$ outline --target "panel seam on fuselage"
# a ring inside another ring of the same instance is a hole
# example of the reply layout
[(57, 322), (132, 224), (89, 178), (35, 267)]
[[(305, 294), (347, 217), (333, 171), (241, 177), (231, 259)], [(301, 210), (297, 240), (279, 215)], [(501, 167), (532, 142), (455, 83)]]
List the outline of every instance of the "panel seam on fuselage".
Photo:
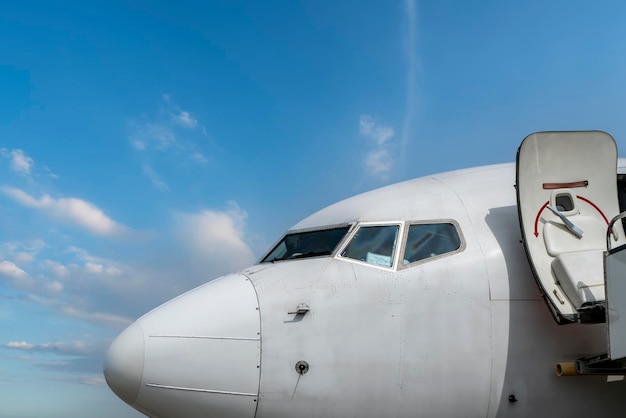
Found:
[(154, 383), (147, 383), (146, 386), (151, 387), (165, 389), (185, 391), (198, 392), (209, 393), (230, 395), (239, 396), (257, 396), (257, 394), (251, 393), (239, 392), (227, 391), (204, 389), (198, 388), (180, 387), (176, 386), (162, 385)]
[(216, 336), (206, 336), (184, 335), (149, 335), (149, 338), (169, 338), (192, 339), (203, 339), (224, 340), (228, 340), (249, 341), (260, 341), (260, 337), (238, 337)]

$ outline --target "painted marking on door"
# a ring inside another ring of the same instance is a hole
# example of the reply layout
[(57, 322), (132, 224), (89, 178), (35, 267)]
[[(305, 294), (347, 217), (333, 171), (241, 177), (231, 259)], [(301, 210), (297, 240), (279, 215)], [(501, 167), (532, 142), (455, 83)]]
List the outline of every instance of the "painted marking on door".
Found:
[[(578, 195), (576, 197), (592, 206), (602, 217), (607, 225), (609, 224), (608, 219), (600, 208), (594, 203), (590, 200), (582, 196)], [(538, 224), (541, 214), (551, 202), (547, 201), (540, 209), (537, 214), (535, 219), (534, 228), (534, 234), (537, 238), (539, 234), (538, 229)], [(614, 231), (610, 232), (614, 235)]]
[(536, 217), (534, 225), (534, 233), (535, 237), (538, 237), (539, 233), (538, 232), (538, 224), (540, 217), (540, 216), (544, 209), (548, 206), (550, 202), (548, 200), (540, 209), (537, 214)]

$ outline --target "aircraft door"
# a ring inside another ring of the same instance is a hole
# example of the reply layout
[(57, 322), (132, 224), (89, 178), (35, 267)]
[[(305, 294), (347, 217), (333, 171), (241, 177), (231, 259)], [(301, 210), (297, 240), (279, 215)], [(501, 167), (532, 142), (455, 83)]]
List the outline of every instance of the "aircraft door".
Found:
[[(603, 276), (603, 253), (606, 249), (606, 232), (609, 220), (619, 213), (617, 193), (617, 148), (614, 140), (609, 134), (598, 131), (580, 131), (576, 132), (543, 132), (532, 134), (525, 138), (518, 150), (517, 157), (516, 186), (519, 220), (526, 253), (536, 280), (558, 323), (579, 322), (603, 322), (606, 297)], [(624, 233), (620, 222), (614, 227), (611, 236), (616, 244), (624, 243)]]
[(399, 321), (390, 321), (383, 327), (380, 323), (381, 316), (388, 318), (399, 314), (400, 306), (388, 304), (381, 305), (381, 288), (394, 280), (395, 272), (374, 268), (375, 274), (366, 280), (359, 273), (364, 267), (343, 261), (321, 258), (274, 264), (271, 268), (249, 274), (258, 294), (261, 312), (263, 348), (262, 352), (260, 390), (257, 418), (274, 418), (332, 416), (356, 417), (361, 416), (384, 416), (396, 405), (398, 359), (400, 355), (401, 328)]

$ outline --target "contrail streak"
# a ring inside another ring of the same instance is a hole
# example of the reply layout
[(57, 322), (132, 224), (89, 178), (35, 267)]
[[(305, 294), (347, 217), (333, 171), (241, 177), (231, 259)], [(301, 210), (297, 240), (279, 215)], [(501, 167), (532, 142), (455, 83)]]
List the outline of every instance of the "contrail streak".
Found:
[(406, 106), (401, 141), (403, 160), (403, 167), (407, 152), (407, 148), (411, 138), (413, 129), (412, 125), (417, 105), (417, 73), (418, 69), (417, 54), (417, 30), (416, 7), (415, 0), (406, 0), (407, 32), (405, 43), (407, 58), (406, 87)]

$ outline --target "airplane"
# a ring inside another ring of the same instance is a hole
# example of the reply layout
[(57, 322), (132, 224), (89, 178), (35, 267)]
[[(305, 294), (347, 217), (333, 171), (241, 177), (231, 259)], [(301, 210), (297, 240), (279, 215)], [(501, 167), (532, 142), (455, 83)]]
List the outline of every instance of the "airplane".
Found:
[(626, 308), (626, 238), (622, 224), (626, 207), (626, 160), (618, 160), (615, 140), (601, 131), (538, 132), (523, 139), (515, 163), (484, 166), (418, 178), (357, 195), (316, 212), (290, 228), (257, 264), (208, 282), (160, 306), (135, 321), (112, 342), (104, 362), (104, 375), (112, 391), (130, 406), (150, 417), (272, 418), (303, 417), (494, 417), (622, 415), (626, 404), (626, 328), (623, 324)]

